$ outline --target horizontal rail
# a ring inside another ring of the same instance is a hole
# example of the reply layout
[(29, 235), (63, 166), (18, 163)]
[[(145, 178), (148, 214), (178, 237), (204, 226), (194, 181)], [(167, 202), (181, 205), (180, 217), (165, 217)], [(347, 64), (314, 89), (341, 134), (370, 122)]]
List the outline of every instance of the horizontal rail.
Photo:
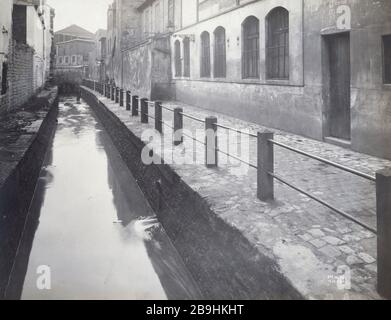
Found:
[(223, 151), (219, 149), (217, 149), (217, 151), (227, 156), (237, 160), (244, 164), (245, 164), (252, 168), (257, 169), (259, 168), (257, 166), (250, 163), (244, 160), (229, 153)]
[(205, 120), (189, 115), (181, 112), (180, 114), (184, 117), (188, 118), (190, 119), (201, 123), (205, 123)]
[(293, 189), (305, 195), (315, 201), (325, 206), (338, 214), (355, 223), (361, 226), (371, 232), (375, 234), (377, 234), (377, 230), (373, 228), (353, 217), (347, 213), (343, 211), (338, 209), (329, 203), (315, 196), (301, 188), (294, 185), (286, 181), (286, 180), (275, 174), (268, 172), (268, 174), (283, 184), (284, 184)]
[(182, 133), (182, 135), (191, 139), (194, 140), (194, 141), (206, 146), (206, 143), (199, 140), (191, 136), (186, 134), (187, 133)]
[(174, 110), (163, 105), (162, 104), (162, 108), (168, 111), (174, 112)]
[(334, 162), (314, 155), (308, 153), (295, 148), (276, 141), (274, 140), (268, 140), (272, 143), (280, 147), (294, 152), (310, 158), (319, 161), (337, 168), (350, 173), (358, 176), (371, 181), (376, 182), (376, 178), (372, 176), (347, 167)]
[(217, 124), (217, 128), (218, 127), (231, 131), (242, 134), (255, 138), (259, 137), (255, 134), (248, 133), (244, 132), (241, 130), (227, 126), (219, 124)]

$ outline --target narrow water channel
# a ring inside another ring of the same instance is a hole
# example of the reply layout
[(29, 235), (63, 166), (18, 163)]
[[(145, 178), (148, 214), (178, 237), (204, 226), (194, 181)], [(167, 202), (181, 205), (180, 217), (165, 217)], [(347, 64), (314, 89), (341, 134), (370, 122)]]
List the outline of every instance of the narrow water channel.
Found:
[(201, 298), (198, 288), (144, 197), (135, 180), (91, 110), (83, 101), (78, 105), (74, 97), (65, 97), (61, 100), (58, 124), (52, 144), (46, 158), (31, 206), (22, 241), (20, 245), (9, 282), (8, 295), (17, 296), (23, 299), (196, 299)]

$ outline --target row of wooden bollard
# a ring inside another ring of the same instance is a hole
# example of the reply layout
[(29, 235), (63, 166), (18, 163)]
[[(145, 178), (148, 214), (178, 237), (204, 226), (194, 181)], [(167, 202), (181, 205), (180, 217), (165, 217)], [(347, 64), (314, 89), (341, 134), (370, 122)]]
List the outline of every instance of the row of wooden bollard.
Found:
[[(142, 124), (148, 124), (150, 119), (149, 112), (149, 101), (145, 98), (140, 98), (135, 95), (131, 95), (131, 91), (126, 91), (119, 87), (113, 86), (109, 84), (103, 84), (102, 93), (105, 97), (125, 108), (129, 111), (131, 111), (132, 116), (139, 116), (140, 114)], [(217, 131), (217, 117), (206, 117), (205, 122), (206, 137), (205, 140), (205, 158), (206, 166), (210, 168), (218, 166), (218, 154)], [(177, 146), (182, 144), (184, 140), (183, 131), (183, 109), (178, 107), (173, 109), (174, 120), (173, 132), (174, 130), (173, 144)], [(163, 132), (163, 109), (161, 101), (154, 101), (154, 107), (155, 111), (154, 120), (155, 129), (162, 134)]]
[[(377, 235), (378, 243), (377, 247), (378, 287), (378, 293), (387, 299), (391, 299), (391, 169), (387, 168), (376, 173), (377, 225)], [(274, 134), (270, 132), (259, 132), (257, 141), (258, 145), (257, 184), (257, 194), (259, 199), (263, 201), (270, 201), (274, 200), (274, 146), (273, 142)], [(131, 92), (108, 84), (103, 84), (97, 89), (96, 83), (86, 83), (84, 84), (96, 91), (100, 91), (102, 95), (124, 107), (134, 116), (141, 114), (141, 123), (145, 124), (149, 122), (149, 110), (148, 99), (141, 99), (135, 95), (131, 95)], [(218, 122), (216, 117), (207, 117), (204, 122), (206, 131), (205, 140), (205, 161), (208, 168), (218, 167), (218, 152), (219, 154), (217, 135)], [(184, 140), (183, 131), (183, 119), (184, 115), (182, 107), (173, 109), (174, 119), (174, 124), (173, 128), (174, 133), (173, 144), (177, 146), (182, 144)], [(163, 134), (163, 108), (161, 102), (157, 101), (154, 104), (155, 114), (154, 118), (155, 122), (155, 128), (159, 133)]]

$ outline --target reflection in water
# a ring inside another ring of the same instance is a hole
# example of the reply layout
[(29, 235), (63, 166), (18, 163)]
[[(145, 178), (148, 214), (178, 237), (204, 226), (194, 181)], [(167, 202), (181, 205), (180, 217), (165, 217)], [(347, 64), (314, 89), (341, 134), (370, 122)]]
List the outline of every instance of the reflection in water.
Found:
[[(154, 215), (137, 184), (107, 135), (102, 129), (86, 104), (75, 104), (75, 99), (67, 98), (60, 105), (60, 113), (57, 131), (51, 148), (45, 162), (32, 204), (22, 243), (14, 266), (7, 297), (21, 297), (26, 299), (196, 299), (201, 297), (198, 289), (185, 267), (180, 257)], [(51, 290), (39, 290), (37, 283), (40, 279), (37, 271), (40, 266), (50, 266)]]

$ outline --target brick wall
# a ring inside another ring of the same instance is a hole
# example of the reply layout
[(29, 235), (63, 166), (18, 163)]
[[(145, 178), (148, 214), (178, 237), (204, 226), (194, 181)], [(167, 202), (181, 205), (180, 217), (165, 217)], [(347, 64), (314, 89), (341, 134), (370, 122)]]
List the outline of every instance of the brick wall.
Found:
[(9, 76), (10, 86), (9, 91), (10, 99), (9, 103), (10, 103), (8, 110), (13, 109), (26, 103), (30, 97), (34, 94), (33, 83), (33, 76), (34, 50), (30, 47), (24, 44), (13, 42), (11, 50), (9, 72)]
[(5, 95), (1, 95), (0, 98), (0, 114), (4, 113), (8, 108), (9, 104), (9, 96), (8, 91)]

